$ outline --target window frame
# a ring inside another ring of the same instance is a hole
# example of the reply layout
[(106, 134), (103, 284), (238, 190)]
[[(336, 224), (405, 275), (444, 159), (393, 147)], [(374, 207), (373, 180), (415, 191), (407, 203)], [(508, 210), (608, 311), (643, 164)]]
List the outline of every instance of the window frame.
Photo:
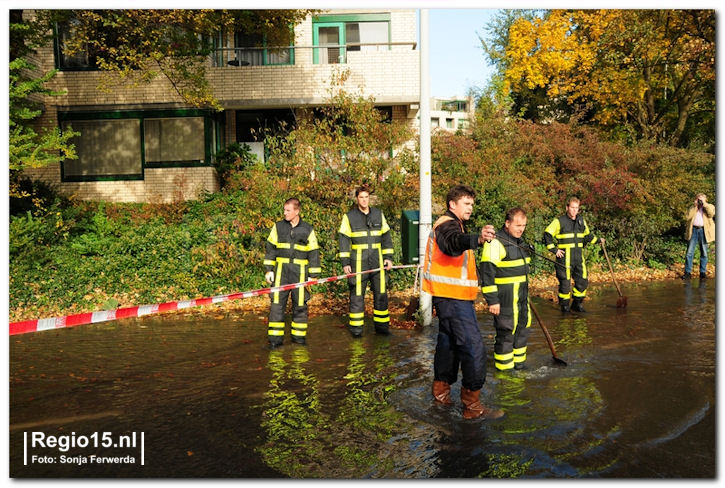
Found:
[[(390, 13), (373, 13), (369, 14), (359, 14), (325, 15), (313, 16), (312, 20), (313, 36), (313, 64), (321, 64), (319, 58), (319, 27), (338, 27), (340, 34), (339, 48), (342, 52), (340, 56), (341, 61), (338, 63), (325, 63), (328, 64), (347, 64), (347, 54), (346, 25), (350, 23), (383, 22), (387, 23), (387, 35), (388, 43), (391, 43), (392, 33), (390, 18)], [(391, 49), (389, 44), (387, 50)]]
[[(240, 67), (259, 66), (295, 66), (295, 58), (294, 37), (291, 46), (278, 49), (267, 47), (267, 41), (265, 37), (261, 35), (261, 46), (237, 46), (238, 34), (250, 36), (250, 35), (240, 31), (235, 31), (231, 33), (235, 59), (238, 59), (237, 50), (242, 50), (246, 48), (253, 48), (262, 50), (262, 64), (258, 64), (240, 65)], [(289, 55), (289, 61), (282, 63), (274, 63), (269, 61), (270, 54), (275, 54), (272, 52), (277, 50), (288, 51)]]
[[(95, 120), (133, 119), (139, 120), (141, 173), (106, 175), (66, 175), (63, 161), (60, 165), (61, 182), (122, 181), (133, 181), (144, 180), (146, 169), (196, 167), (212, 167), (212, 161), (213, 145), (218, 142), (218, 135), (214, 127), (215, 121), (212, 114), (209, 110), (197, 109), (174, 109), (170, 110), (141, 110), (119, 111), (72, 111), (58, 112), (58, 127), (63, 132), (63, 123), (78, 120), (88, 121)], [(177, 118), (183, 117), (204, 117), (204, 162), (185, 161), (163, 162), (146, 162), (144, 119)]]

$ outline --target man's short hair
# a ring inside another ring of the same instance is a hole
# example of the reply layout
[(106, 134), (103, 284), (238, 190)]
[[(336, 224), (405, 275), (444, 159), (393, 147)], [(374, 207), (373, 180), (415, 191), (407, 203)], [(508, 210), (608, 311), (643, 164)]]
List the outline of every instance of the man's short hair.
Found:
[(365, 192), (369, 194), (373, 193), (369, 185), (365, 184), (361, 184), (363, 185), (358, 186), (355, 191), (355, 197), (357, 197), (361, 192)]
[(284, 205), (291, 204), (293, 204), (295, 209), (299, 209), (301, 206), (299, 199), (295, 197), (291, 197), (284, 202)]
[(450, 208), (450, 201), (456, 202), (464, 197), (476, 198), (476, 194), (475, 190), (471, 187), (467, 185), (456, 185), (450, 189), (446, 197), (446, 203), (448, 208)]
[(573, 196), (569, 198), (567, 202), (567, 207), (573, 202), (580, 204), (580, 200), (575, 196)]
[(521, 215), (522, 217), (526, 217), (526, 213), (524, 209), (520, 207), (516, 207), (509, 209), (506, 213), (505, 220), (511, 222), (513, 222), (514, 218), (518, 215)]

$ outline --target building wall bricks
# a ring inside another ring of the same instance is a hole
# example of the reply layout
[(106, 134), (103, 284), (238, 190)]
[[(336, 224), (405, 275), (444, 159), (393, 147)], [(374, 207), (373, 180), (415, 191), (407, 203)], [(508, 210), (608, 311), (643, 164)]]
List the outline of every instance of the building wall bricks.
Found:
[[(420, 89), (416, 10), (383, 10), (390, 13), (391, 43), (406, 43), (391, 46), (390, 50), (347, 52), (347, 64), (313, 64), (312, 35), (313, 28), (311, 16), (295, 28), (295, 64), (290, 66), (230, 66), (208, 67), (207, 74), (214, 93), (226, 111), (226, 130), (222, 137), (227, 143), (236, 140), (235, 110), (283, 108), (301, 108), (323, 104), (330, 98), (331, 79), (343, 72), (350, 72), (345, 87), (351, 93), (374, 97), (378, 105), (393, 105), (394, 120), (405, 120), (414, 126), (417, 107)], [(170, 82), (161, 75), (149, 83), (134, 83), (130, 80), (120, 80), (116, 75), (95, 71), (59, 71), (47, 87), (65, 94), (45, 98), (45, 110), (37, 122), (38, 129), (58, 127), (58, 112), (84, 111), (146, 110), (176, 108), (190, 108), (183, 103)], [(78, 198), (134, 202), (196, 198), (200, 191), (219, 191), (215, 170), (211, 167), (144, 169), (144, 181), (61, 182), (59, 164), (44, 169), (28, 170), (29, 176), (47, 181), (63, 192), (76, 194)], [(38, 50), (34, 59), (43, 73), (56, 67), (52, 45)], [(325, 15), (336, 14), (371, 13), (369, 9), (325, 11)]]

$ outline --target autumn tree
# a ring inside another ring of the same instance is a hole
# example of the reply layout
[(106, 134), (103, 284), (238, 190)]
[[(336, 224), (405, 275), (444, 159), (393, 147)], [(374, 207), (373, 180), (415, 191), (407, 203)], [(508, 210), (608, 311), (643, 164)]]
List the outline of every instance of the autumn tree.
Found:
[(64, 36), (61, 48), (66, 55), (85, 54), (94, 60), (97, 68), (113, 75), (105, 79), (106, 84), (115, 79), (125, 83), (138, 83), (150, 81), (160, 76), (166, 77), (184, 102), (197, 107), (204, 106), (222, 109), (213, 95), (206, 74), (208, 56), (215, 50), (214, 39), (221, 31), (242, 32), (255, 35), (269, 46), (288, 46), (293, 44), (293, 27), (315, 10), (257, 10), (119, 9), (115, 10), (70, 10), (44, 11), (40, 13), (63, 28)]
[(608, 129), (619, 130), (624, 126), (631, 127), (635, 138), (642, 138), (682, 146), (693, 142), (693, 134), (702, 139), (714, 140), (715, 16), (713, 10), (553, 10), (543, 17), (531, 19), (521, 18), (511, 24), (505, 51), (505, 77), (508, 89), (515, 94), (544, 89), (550, 105), (565, 101), (572, 109), (564, 117), (577, 112)]

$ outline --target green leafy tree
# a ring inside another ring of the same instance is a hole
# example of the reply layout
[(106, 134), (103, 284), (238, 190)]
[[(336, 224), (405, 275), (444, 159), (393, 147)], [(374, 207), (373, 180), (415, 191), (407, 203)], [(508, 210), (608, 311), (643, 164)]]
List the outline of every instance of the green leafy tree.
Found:
[(41, 97), (62, 94), (50, 90), (44, 86), (56, 75), (55, 69), (43, 74), (39, 74), (36, 66), (27, 57), (33, 50), (49, 41), (49, 25), (42, 19), (24, 19), (21, 10), (10, 11), (9, 75), (9, 145), (10, 195), (14, 197), (27, 196), (27, 192), (21, 190), (19, 180), (24, 169), (43, 167), (49, 164), (76, 157), (74, 147), (69, 141), (76, 133), (69, 131), (62, 133), (56, 128), (37, 131), (33, 123), (42, 113)]

